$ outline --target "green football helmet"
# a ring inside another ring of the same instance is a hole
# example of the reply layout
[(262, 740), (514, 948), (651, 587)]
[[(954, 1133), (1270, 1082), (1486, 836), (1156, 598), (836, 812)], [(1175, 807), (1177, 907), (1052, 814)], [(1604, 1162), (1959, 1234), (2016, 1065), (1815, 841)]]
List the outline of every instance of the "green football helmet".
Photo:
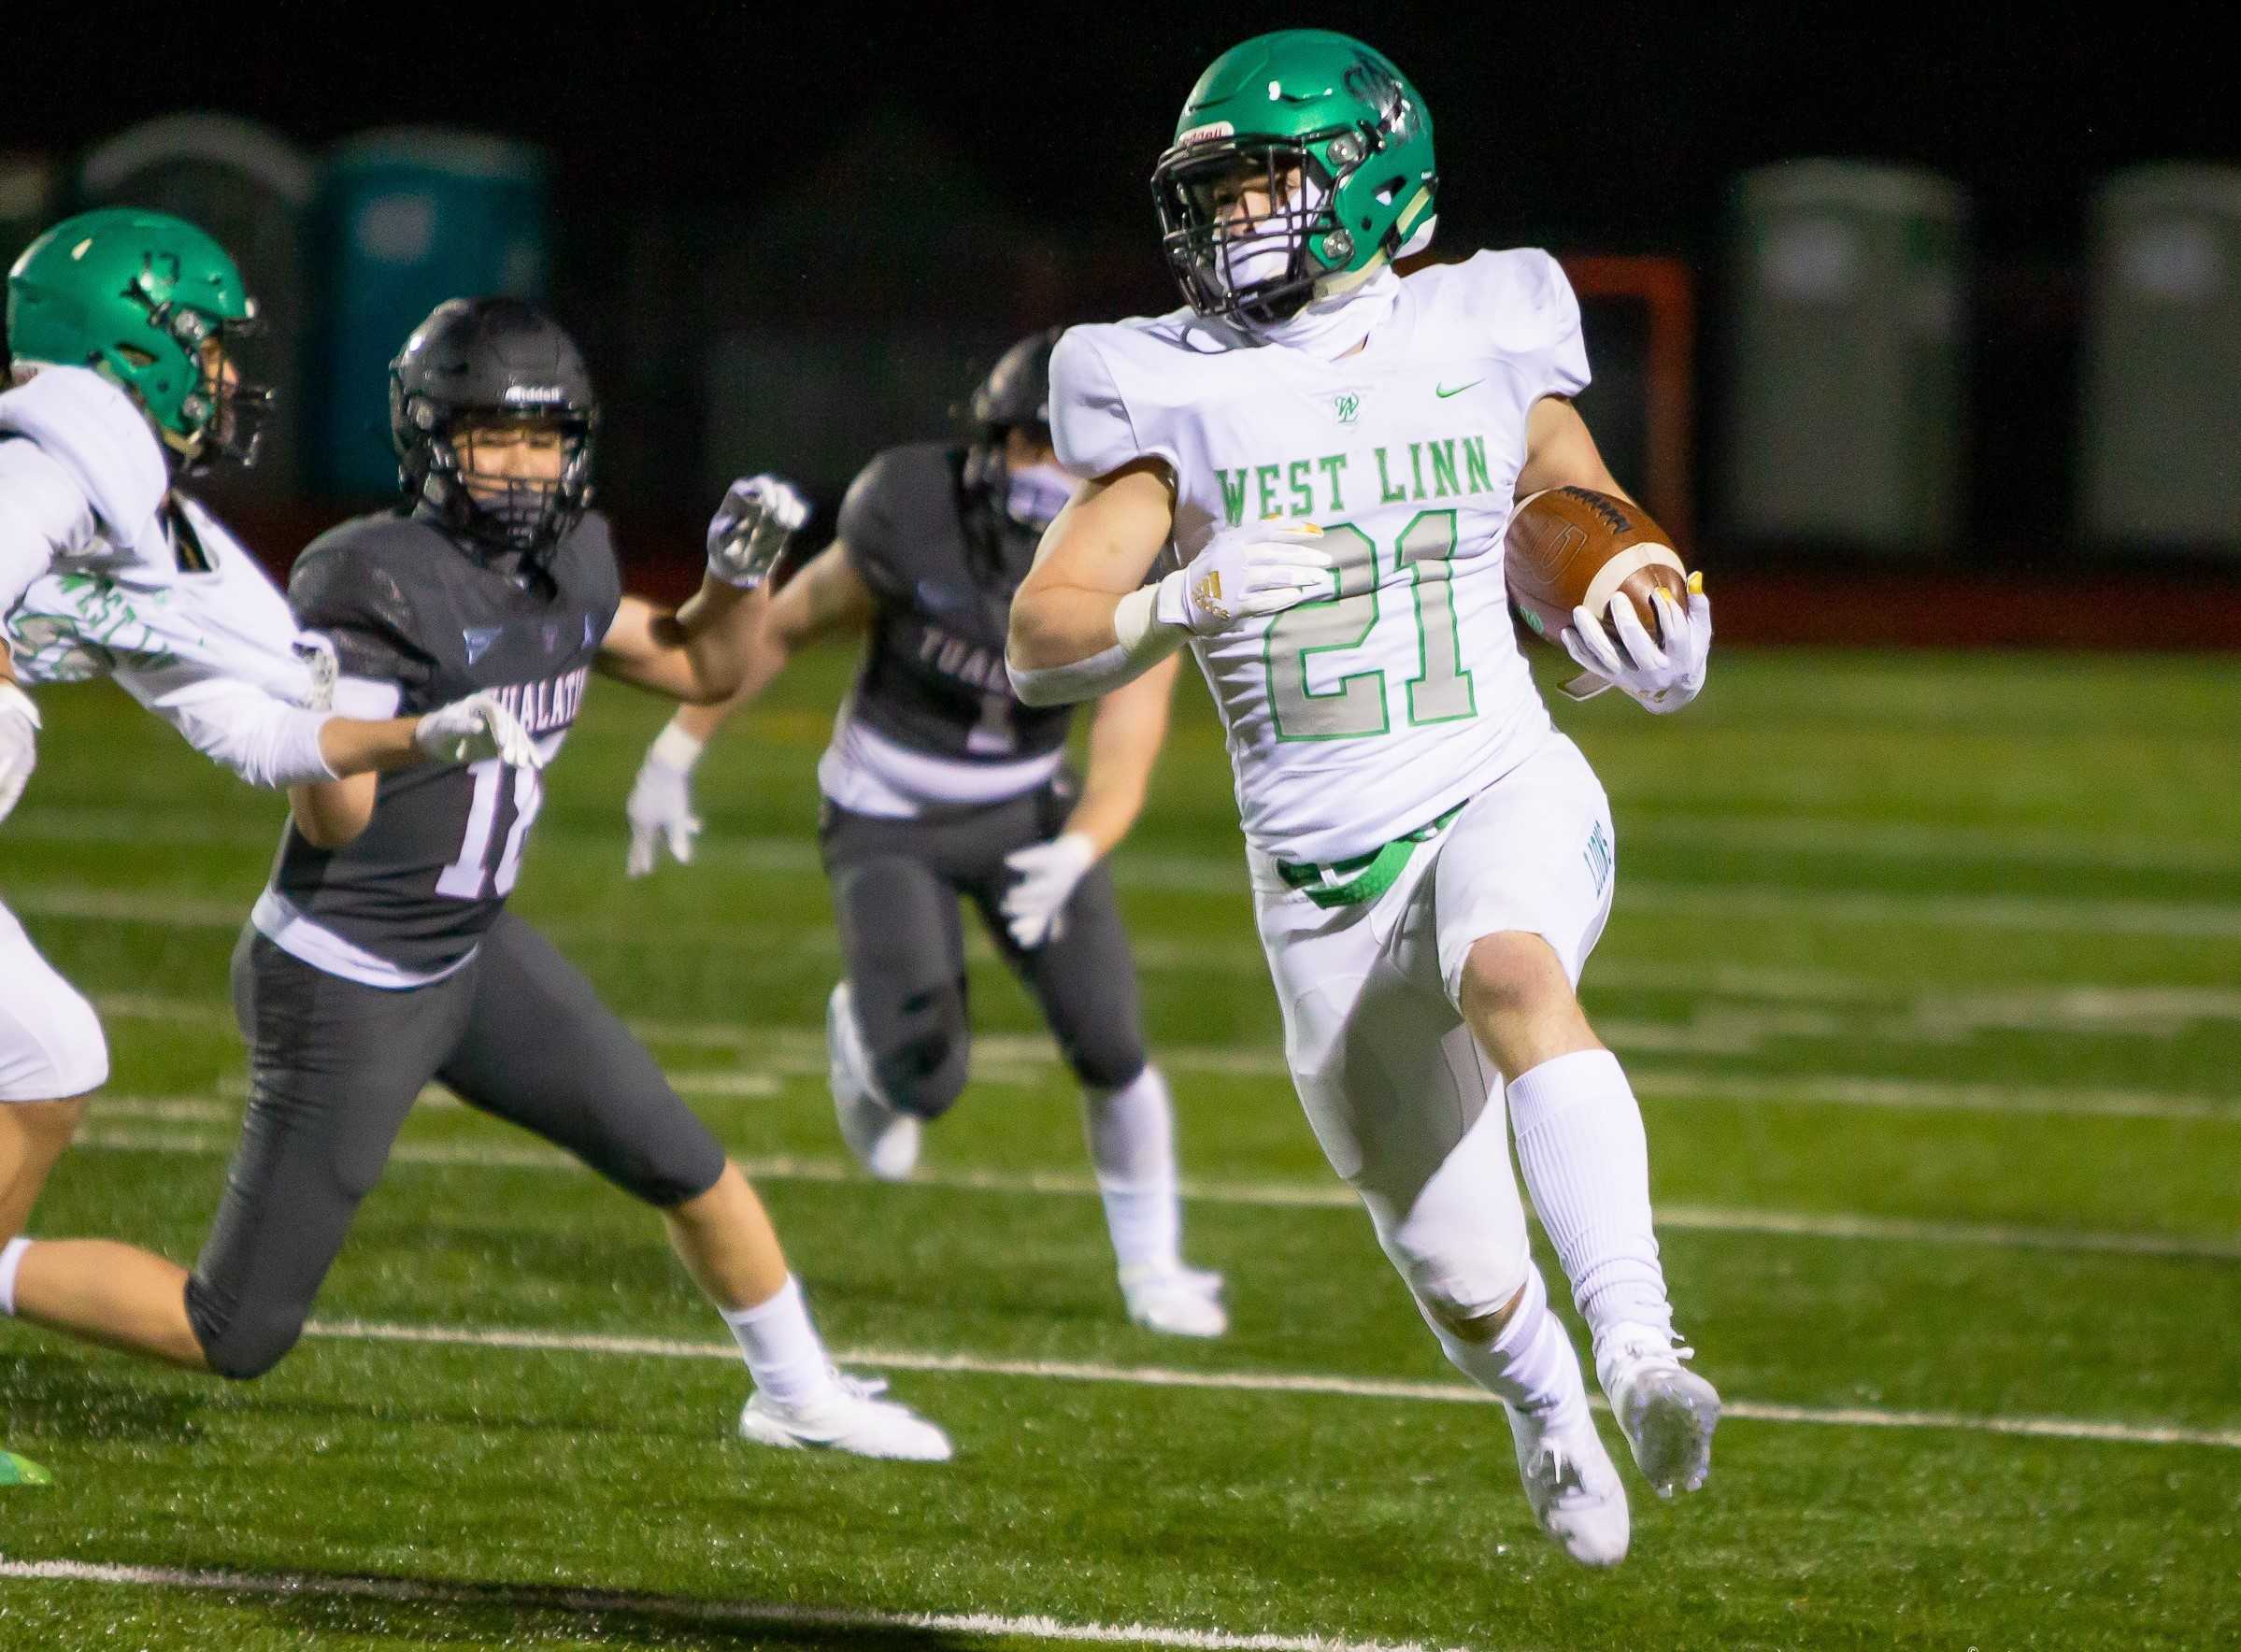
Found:
[(1188, 303), (1199, 313), (1252, 329), (1279, 322), (1313, 301), (1346, 292), (1394, 259), (1430, 245), (1437, 184), (1431, 118), (1420, 94), (1388, 59), (1350, 36), (1320, 30), (1287, 30), (1254, 37), (1222, 54), (1203, 73), (1185, 104), (1172, 146), (1159, 160), (1151, 178), (1169, 264)]
[(108, 206), (70, 217), (36, 238), (13, 264), (7, 280), (7, 326), (11, 362), (20, 369), (65, 364), (93, 368), (136, 396), (165, 443), (189, 464), (219, 455), (251, 463), (270, 392), (228, 377), (231, 342), (254, 328), (256, 306), (233, 259), (205, 232), (179, 218), (139, 208)]

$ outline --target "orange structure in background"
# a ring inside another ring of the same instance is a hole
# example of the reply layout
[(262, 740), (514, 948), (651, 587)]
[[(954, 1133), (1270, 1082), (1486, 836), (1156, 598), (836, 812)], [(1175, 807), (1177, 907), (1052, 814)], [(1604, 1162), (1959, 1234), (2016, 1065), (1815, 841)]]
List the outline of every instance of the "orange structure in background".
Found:
[(1649, 318), (1645, 385), (1646, 470), (1640, 480), (1646, 503), (1684, 551), (1694, 538), (1695, 294), (1693, 274), (1683, 261), (1671, 257), (1582, 255), (1559, 260), (1580, 299), (1630, 300), (1641, 304)]

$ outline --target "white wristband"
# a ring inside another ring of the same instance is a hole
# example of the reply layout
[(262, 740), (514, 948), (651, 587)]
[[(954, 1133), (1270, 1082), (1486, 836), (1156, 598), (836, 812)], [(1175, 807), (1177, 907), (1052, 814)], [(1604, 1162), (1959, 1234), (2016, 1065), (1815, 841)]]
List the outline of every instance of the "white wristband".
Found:
[(664, 728), (650, 747), (649, 754), (653, 761), (680, 773), (690, 774), (705, 748), (706, 743), (673, 720)]

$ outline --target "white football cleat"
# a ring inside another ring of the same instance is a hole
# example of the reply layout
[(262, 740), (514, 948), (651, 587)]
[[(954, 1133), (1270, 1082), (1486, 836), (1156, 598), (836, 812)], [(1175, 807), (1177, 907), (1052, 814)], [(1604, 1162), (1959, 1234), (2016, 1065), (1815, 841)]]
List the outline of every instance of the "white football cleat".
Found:
[(1225, 1334), (1230, 1324), (1220, 1298), (1224, 1281), (1220, 1274), (1179, 1266), (1162, 1267), (1139, 1265), (1120, 1269), (1120, 1280), (1129, 1318), (1136, 1325), (1159, 1333), (1197, 1338), (1217, 1338)]
[(1625, 1559), (1630, 1539), (1630, 1514), (1622, 1483), (1584, 1404), (1577, 1400), (1556, 1417), (1538, 1417), (1505, 1403), (1524, 1492), (1540, 1528), (1573, 1559), (1589, 1567), (1610, 1568)]
[(818, 1395), (795, 1405), (781, 1405), (758, 1390), (747, 1403), (740, 1417), (739, 1432), (745, 1440), (782, 1448), (825, 1448), (870, 1458), (944, 1462), (953, 1456), (953, 1446), (944, 1431), (897, 1402), (878, 1398), (888, 1386), (882, 1380), (859, 1378), (835, 1371), (831, 1383)]
[(907, 1178), (918, 1161), (921, 1141), (921, 1120), (892, 1105), (878, 1093), (868, 1055), (853, 1013), (849, 985), (844, 979), (832, 990), (827, 1010), (828, 1076), (840, 1132), (849, 1150), (865, 1170), (880, 1180), (896, 1181)]
[(1651, 1326), (1621, 1323), (1609, 1328), (1596, 1338), (1595, 1360), (1598, 1378), (1640, 1470), (1661, 1497), (1671, 1498), (1676, 1489), (1695, 1490), (1708, 1478), (1712, 1438), (1720, 1412), (1720, 1399), (1710, 1383), (1681, 1366), (1694, 1352)]

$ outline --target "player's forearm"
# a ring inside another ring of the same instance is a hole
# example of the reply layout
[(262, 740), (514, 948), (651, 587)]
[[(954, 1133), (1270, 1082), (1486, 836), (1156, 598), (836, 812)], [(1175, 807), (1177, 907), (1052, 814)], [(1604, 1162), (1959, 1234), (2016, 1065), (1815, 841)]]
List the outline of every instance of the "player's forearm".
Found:
[(1050, 583), (1033, 592), (1024, 585), (1011, 610), (1006, 663), (1015, 694), (1027, 705), (1044, 706), (1095, 698), (1124, 687), (1172, 655), (1189, 636), (1183, 628), (1159, 619), (1155, 611), (1158, 586), (1146, 586), (1119, 597), (1097, 589)]
[(752, 592), (711, 577), (705, 578), (702, 589), (672, 617), (673, 639), (685, 669), (676, 696), (689, 705), (713, 708), (738, 693), (747, 682), (754, 653), (753, 632), (756, 611), (750, 601)]
[(399, 769), (425, 761), (426, 755), (414, 743), (420, 720), (417, 717), (369, 720), (343, 717), (329, 717), (319, 732), (319, 747), (331, 776), (336, 779)]
[(1090, 838), (1101, 859), (1122, 841), (1139, 818), (1148, 795), (1151, 775), (1166, 734), (1177, 662), (1171, 659), (1097, 704), (1089, 730), (1087, 772), (1081, 798), (1065, 829)]

